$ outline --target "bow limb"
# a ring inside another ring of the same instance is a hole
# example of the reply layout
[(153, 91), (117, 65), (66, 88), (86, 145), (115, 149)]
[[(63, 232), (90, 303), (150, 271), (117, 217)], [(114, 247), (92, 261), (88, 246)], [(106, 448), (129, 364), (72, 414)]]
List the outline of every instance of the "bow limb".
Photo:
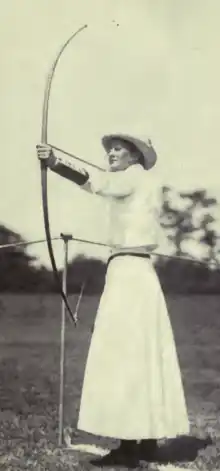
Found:
[[(76, 325), (76, 319), (72, 312), (66, 296), (63, 291), (60, 281), (59, 275), (53, 251), (52, 242), (49, 219), (48, 202), (47, 179), (47, 167), (44, 162), (41, 162), (41, 177), (42, 197), (44, 224), (48, 250), (55, 279), (61, 296), (66, 306), (68, 312), (71, 318)], [(67, 46), (72, 40), (75, 36), (87, 27), (87, 25), (85, 25), (77, 30), (65, 43), (62, 47), (57, 56), (52, 66), (49, 74), (47, 79), (44, 97), (42, 120), (41, 137), (41, 142), (47, 145), (48, 123), (48, 118), (49, 102), (51, 86), (56, 67), (61, 56), (64, 50)]]

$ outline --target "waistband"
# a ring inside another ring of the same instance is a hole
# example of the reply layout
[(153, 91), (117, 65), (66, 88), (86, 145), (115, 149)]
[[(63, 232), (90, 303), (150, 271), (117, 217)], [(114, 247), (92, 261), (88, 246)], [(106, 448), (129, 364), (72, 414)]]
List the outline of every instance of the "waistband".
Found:
[(149, 254), (140, 253), (134, 252), (117, 252), (119, 253), (112, 254), (109, 258), (107, 264), (107, 268), (109, 264), (114, 258), (124, 256), (132, 256), (137, 257), (150, 259), (151, 258)]

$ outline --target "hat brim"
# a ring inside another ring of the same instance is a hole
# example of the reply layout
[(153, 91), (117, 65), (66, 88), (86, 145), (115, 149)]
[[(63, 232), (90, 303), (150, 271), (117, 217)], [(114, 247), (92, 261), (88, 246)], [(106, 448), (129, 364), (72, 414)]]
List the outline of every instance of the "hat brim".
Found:
[(114, 134), (104, 135), (102, 138), (102, 144), (106, 151), (107, 152), (111, 146), (111, 142), (116, 139), (125, 141), (134, 145), (138, 151), (142, 154), (144, 161), (144, 165), (145, 169), (149, 170), (150, 169), (154, 166), (157, 160), (157, 155), (149, 139), (146, 141), (140, 139), (126, 134), (116, 133)]

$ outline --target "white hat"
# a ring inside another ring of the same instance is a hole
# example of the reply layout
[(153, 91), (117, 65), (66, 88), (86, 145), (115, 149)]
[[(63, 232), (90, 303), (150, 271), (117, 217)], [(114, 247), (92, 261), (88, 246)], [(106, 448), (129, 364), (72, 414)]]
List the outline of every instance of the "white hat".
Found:
[(142, 155), (144, 159), (144, 165), (145, 169), (149, 170), (151, 168), (155, 165), (157, 159), (157, 155), (153, 147), (150, 139), (146, 139), (142, 140), (142, 139), (125, 134), (121, 133), (117, 133), (113, 134), (105, 135), (102, 138), (102, 144), (107, 152), (111, 144), (111, 141), (116, 139), (126, 141), (129, 143), (133, 144), (136, 148)]

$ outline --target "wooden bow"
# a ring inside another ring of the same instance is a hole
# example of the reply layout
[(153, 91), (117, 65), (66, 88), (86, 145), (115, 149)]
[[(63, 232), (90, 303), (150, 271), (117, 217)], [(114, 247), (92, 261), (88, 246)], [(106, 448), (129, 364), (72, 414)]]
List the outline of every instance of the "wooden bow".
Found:
[[(77, 320), (73, 314), (66, 296), (63, 291), (53, 251), (49, 220), (48, 201), (47, 178), (47, 167), (45, 163), (41, 160), (41, 177), (42, 197), (44, 224), (48, 249), (49, 254), (54, 275), (59, 292), (63, 299), (65, 303), (68, 312), (71, 318), (76, 326)], [(73, 38), (87, 27), (87, 25), (84, 25), (77, 30), (65, 43), (60, 50), (52, 66), (47, 78), (44, 96), (43, 109), (42, 120), (41, 137), (41, 141), (44, 145), (48, 143), (47, 137), (48, 131), (48, 117), (49, 101), (52, 81), (53, 79), (57, 64), (64, 50), (72, 40)]]

